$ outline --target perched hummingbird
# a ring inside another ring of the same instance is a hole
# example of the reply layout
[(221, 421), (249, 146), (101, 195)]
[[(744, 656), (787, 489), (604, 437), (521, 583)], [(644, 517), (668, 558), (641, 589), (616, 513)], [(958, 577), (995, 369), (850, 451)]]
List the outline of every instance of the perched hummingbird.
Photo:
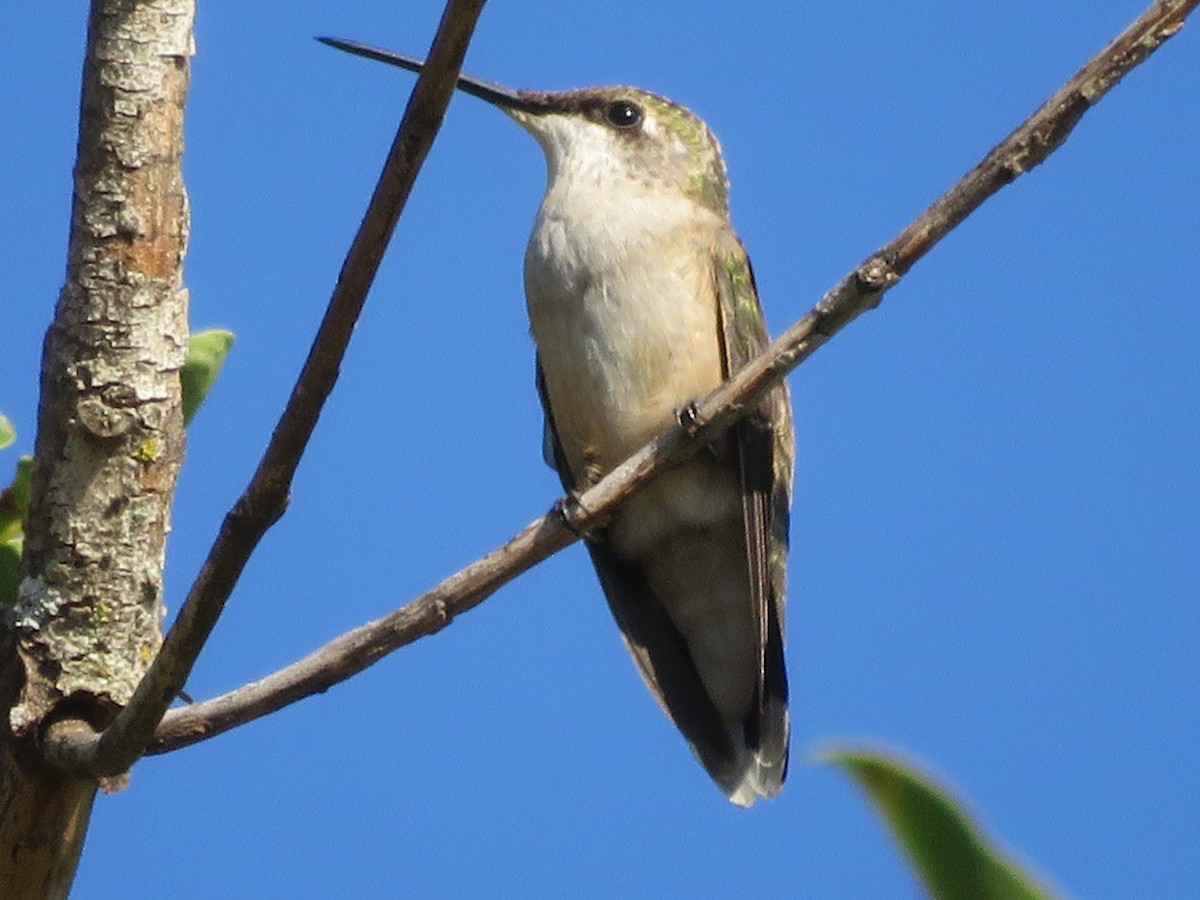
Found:
[[(457, 87), (498, 107), (534, 136), (547, 158), (548, 184), (524, 258), (527, 309), (537, 349), (537, 384), (545, 415), (544, 453), (568, 492), (582, 492), (675, 422), (690, 402), (712, 391), (764, 347), (768, 339), (748, 258), (728, 219), (726, 171), (718, 143), (704, 123), (689, 111), (659, 96), (631, 87), (600, 87), (558, 92), (514, 91), (464, 74)], [(789, 737), (783, 606), (794, 440), (786, 386), (780, 384), (724, 435), (628, 501), (585, 540), (614, 617), (645, 682), (715, 782), (739, 806), (778, 792), (786, 774)], [(416, 72), (424, 62), (353, 42), (320, 38), (336, 48)]]

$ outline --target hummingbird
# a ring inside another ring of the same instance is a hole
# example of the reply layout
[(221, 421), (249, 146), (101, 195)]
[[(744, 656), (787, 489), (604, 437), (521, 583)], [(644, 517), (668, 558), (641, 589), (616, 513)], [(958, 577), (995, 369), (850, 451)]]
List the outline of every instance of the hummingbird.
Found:
[[(749, 259), (729, 220), (727, 171), (718, 142), (705, 123), (685, 108), (648, 91), (630, 87), (595, 87), (556, 92), (518, 91), (462, 74), (456, 87), (499, 108), (537, 139), (545, 155), (549, 179), (523, 260), (527, 311), (536, 348), (536, 382), (545, 417), (543, 454), (569, 494), (579, 495), (660, 433), (763, 349), (769, 341)], [(777, 793), (786, 777), (789, 740), (788, 692), (784, 653), (784, 603), (794, 439), (787, 387), (780, 383), (722, 435), (632, 497), (584, 539), (612, 613), (643, 680), (712, 779), (735, 805), (746, 806)], [(425, 62), (348, 40), (318, 38), (331, 47), (418, 72)]]

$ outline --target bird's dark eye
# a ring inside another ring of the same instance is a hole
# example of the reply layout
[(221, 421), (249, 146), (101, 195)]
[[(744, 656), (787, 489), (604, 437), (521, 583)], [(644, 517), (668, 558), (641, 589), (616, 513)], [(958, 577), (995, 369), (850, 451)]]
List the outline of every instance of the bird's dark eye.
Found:
[(607, 121), (615, 127), (623, 129), (633, 128), (640, 124), (643, 118), (642, 109), (634, 103), (626, 100), (617, 100), (608, 105), (604, 114)]

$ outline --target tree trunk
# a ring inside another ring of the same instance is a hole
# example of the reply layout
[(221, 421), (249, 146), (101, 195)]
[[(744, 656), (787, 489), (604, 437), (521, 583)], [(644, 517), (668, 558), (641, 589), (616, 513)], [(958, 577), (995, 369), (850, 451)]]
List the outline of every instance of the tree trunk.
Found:
[(180, 275), (188, 228), (187, 200), (180, 173), (183, 115), (192, 46), (193, 0), (93, 0), (89, 19), (67, 276), (44, 346), (36, 454), (19, 600), (0, 625), (0, 699), (9, 716), (0, 732), (0, 885), (5, 898), (64, 897), (73, 879), (97, 783), (66, 778), (39, 764), (37, 741), (47, 722), (71, 716), (101, 729), (130, 696), (161, 643), (163, 558), (170, 506), (184, 445), (178, 373), (187, 350), (187, 298)]

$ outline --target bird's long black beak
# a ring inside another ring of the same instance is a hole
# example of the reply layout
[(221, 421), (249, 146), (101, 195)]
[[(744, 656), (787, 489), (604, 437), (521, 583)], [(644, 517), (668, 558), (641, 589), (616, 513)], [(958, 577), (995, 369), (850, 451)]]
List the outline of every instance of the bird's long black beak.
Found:
[[(460, 74), (457, 83), (457, 88), (503, 109), (530, 112), (544, 112), (547, 106), (532, 92), (521, 92), (465, 74)], [(357, 42), (323, 36), (316, 39), (327, 45), (352, 54), (379, 61), (414, 72), (421, 72), (426, 61), (398, 54)]]

